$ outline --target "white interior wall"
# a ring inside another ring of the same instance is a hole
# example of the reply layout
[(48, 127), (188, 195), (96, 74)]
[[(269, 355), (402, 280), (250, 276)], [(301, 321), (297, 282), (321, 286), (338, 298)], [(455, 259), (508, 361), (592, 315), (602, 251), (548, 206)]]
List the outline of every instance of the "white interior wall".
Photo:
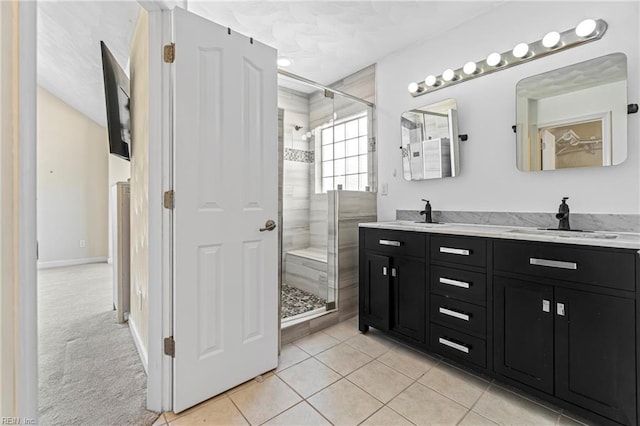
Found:
[[(38, 149), (38, 223), (39, 263), (40, 267), (107, 260), (108, 240), (108, 151), (107, 130), (39, 86), (38, 91), (38, 121), (37, 125)], [(80, 240), (85, 242), (85, 247), (81, 247)]]
[[(377, 67), (377, 102), (379, 177), (380, 186), (388, 184), (388, 196), (378, 194), (378, 220), (395, 220), (395, 209), (416, 210), (421, 207), (421, 198), (429, 198), (435, 210), (553, 212), (562, 196), (570, 196), (571, 212), (640, 214), (640, 153), (638, 145), (640, 114), (628, 115), (628, 158), (622, 165), (604, 168), (588, 168), (524, 173), (516, 170), (515, 134), (510, 127), (516, 123), (515, 103), (515, 85), (523, 78), (615, 52), (626, 53), (628, 61), (628, 103), (639, 102), (639, 2), (510, 2), (456, 29), (430, 40), (418, 43), (380, 60)], [(447, 179), (408, 182), (403, 179), (400, 149), (400, 116), (403, 111), (440, 101), (447, 98), (455, 98), (458, 105), (460, 134), (469, 134), (468, 141), (460, 143), (461, 176)], [(548, 31), (562, 31), (574, 27), (584, 18), (603, 18), (610, 26), (602, 39), (425, 95), (414, 98), (407, 92), (407, 84), (431, 74), (441, 74), (445, 68), (457, 68), (469, 60), (479, 61), (492, 51), (504, 52), (523, 41), (529, 42), (539, 39)]]

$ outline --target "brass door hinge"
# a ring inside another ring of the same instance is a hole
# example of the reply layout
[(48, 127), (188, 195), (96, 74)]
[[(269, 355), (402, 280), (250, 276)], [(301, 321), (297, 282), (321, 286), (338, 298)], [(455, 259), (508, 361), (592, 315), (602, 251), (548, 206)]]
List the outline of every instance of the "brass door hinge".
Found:
[(175, 43), (171, 43), (169, 44), (164, 46), (164, 50), (163, 48), (164, 55), (163, 55), (165, 64), (166, 63), (173, 63), (175, 60)]
[(174, 358), (175, 356), (175, 341), (172, 335), (171, 337), (164, 338), (164, 354), (170, 356)]
[(175, 205), (175, 194), (174, 190), (169, 190), (164, 192), (164, 200), (163, 205), (164, 203), (164, 208), (169, 209), (174, 209)]

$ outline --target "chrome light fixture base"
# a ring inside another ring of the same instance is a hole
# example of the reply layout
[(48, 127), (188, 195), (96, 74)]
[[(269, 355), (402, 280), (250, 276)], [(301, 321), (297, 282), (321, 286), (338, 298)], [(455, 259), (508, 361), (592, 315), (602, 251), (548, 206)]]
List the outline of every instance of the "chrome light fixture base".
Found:
[[(545, 42), (553, 45), (547, 48), (543, 43), (544, 38), (527, 44), (528, 48), (523, 57), (516, 57), (512, 49), (499, 54), (499, 61), (495, 62), (496, 58), (486, 59), (477, 62), (474, 72), (470, 74), (465, 72), (464, 67), (453, 70), (455, 78), (446, 81), (442, 75), (436, 76), (434, 85), (427, 85), (423, 80), (415, 82), (410, 87), (416, 91), (409, 91), (413, 97), (420, 96), (501, 70), (506, 69), (539, 58), (602, 38), (608, 27), (607, 23), (601, 19), (583, 21), (576, 27), (559, 33), (559, 41), (555, 43)], [(590, 31), (593, 25), (583, 25), (589, 21), (595, 22), (595, 28), (588, 34), (582, 36), (577, 34), (578, 30), (587, 27)], [(519, 46), (522, 51), (524, 46)]]

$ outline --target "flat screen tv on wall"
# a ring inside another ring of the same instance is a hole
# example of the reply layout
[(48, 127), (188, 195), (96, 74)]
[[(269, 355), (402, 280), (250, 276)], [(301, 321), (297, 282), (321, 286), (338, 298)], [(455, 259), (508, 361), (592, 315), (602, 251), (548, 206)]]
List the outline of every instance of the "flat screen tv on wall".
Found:
[(110, 153), (129, 161), (132, 150), (130, 127), (130, 84), (127, 76), (103, 41), (101, 41), (101, 47), (106, 106), (109, 143), (109, 149)]

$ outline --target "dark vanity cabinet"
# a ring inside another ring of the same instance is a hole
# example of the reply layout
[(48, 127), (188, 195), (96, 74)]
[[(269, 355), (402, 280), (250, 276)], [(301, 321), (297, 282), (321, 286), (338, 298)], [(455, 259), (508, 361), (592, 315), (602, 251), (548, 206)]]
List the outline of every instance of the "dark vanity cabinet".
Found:
[(636, 424), (636, 331), (635, 254), (631, 251), (517, 242), (495, 242), (494, 301), (495, 356), (494, 369), (497, 373), (624, 424)]
[(380, 230), (376, 229), (366, 230), (363, 227), (360, 231), (360, 241), (364, 243), (365, 250), (361, 250), (359, 268), (361, 279), (359, 299), (361, 331), (366, 331), (368, 326), (400, 334), (418, 343), (424, 343), (426, 338), (426, 329), (425, 308), (427, 292), (426, 275), (426, 236), (422, 234), (402, 231)]
[(640, 320), (637, 304), (640, 296), (637, 285), (640, 265), (638, 250), (477, 237), (436, 233), (389, 230), (363, 227), (360, 231), (360, 329), (365, 332), (371, 325), (426, 351), (436, 353), (471, 369), (483, 372), (599, 423), (638, 425), (638, 402), (640, 379), (638, 375)]
[(486, 333), (487, 327), (486, 304), (486, 239), (469, 237), (435, 235), (430, 237), (430, 294), (429, 314), (430, 322), (430, 346), (434, 351), (457, 360), (471, 363), (483, 368), (487, 367), (487, 350)]

